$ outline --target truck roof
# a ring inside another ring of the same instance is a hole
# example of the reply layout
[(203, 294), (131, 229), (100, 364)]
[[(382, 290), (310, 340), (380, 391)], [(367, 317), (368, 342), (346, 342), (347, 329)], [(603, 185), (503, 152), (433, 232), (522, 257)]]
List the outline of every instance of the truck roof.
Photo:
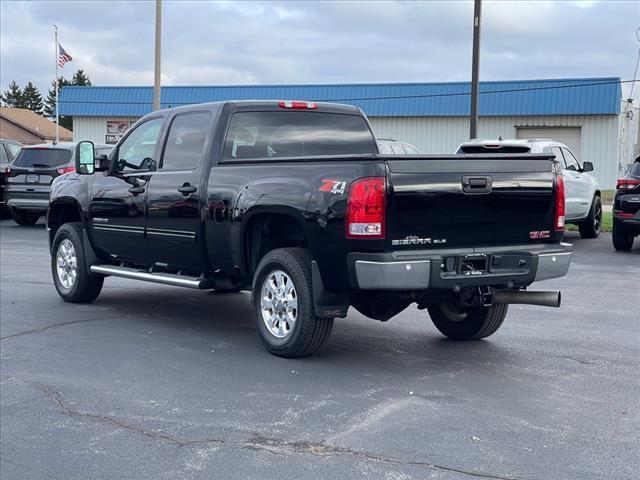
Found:
[(269, 111), (283, 110), (288, 109), (279, 105), (283, 102), (291, 103), (296, 102), (302, 102), (315, 105), (317, 108), (299, 109), (303, 111), (325, 113), (337, 113), (357, 115), (361, 115), (361, 110), (355, 106), (346, 104), (319, 102), (315, 102), (300, 100), (277, 100), (237, 100), (191, 104), (182, 106), (159, 110), (148, 115), (160, 112), (185, 111), (190, 111), (211, 108), (218, 108), (224, 105), (231, 105), (238, 111), (247, 111), (258, 110)]

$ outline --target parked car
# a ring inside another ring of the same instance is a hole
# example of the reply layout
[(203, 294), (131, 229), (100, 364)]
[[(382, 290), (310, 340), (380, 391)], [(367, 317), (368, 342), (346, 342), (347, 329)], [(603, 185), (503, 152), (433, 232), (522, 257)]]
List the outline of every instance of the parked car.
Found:
[(91, 302), (99, 295), (106, 275), (200, 289), (251, 290), (256, 326), (264, 346), (277, 356), (296, 357), (311, 354), (327, 342), (335, 317), (345, 317), (350, 305), (370, 318), (386, 321), (414, 303), (428, 311), (437, 328), (449, 338), (472, 341), (492, 335), (501, 326), (511, 302), (559, 307), (561, 293), (525, 291), (533, 282), (566, 275), (570, 262), (572, 246), (562, 242), (565, 210), (563, 179), (552, 155), (474, 156), (471, 171), (469, 159), (457, 155), (396, 157), (380, 155), (369, 122), (360, 109), (345, 105), (282, 101), (229, 101), (158, 110), (142, 118), (120, 140), (109, 157), (96, 157), (92, 142), (79, 142), (76, 155), (76, 172), (54, 179), (47, 218), (54, 285), (62, 299), (69, 302)]
[(612, 239), (615, 249), (621, 251), (630, 251), (634, 242), (634, 238), (640, 234), (640, 156), (636, 158), (625, 176), (617, 180), (616, 190), (614, 198), (613, 211), (613, 222)]
[(391, 139), (378, 139), (378, 142), (380, 153), (384, 154), (397, 155), (417, 155), (421, 153), (412, 145), (407, 143), (401, 142)]
[(565, 144), (545, 139), (514, 139), (500, 140), (473, 140), (464, 143), (458, 148), (457, 153), (462, 154), (497, 153), (552, 153), (562, 168), (566, 192), (566, 223), (578, 225), (580, 233), (583, 238), (595, 238), (599, 235), (602, 219), (602, 212), (601, 191), (597, 179), (588, 173), (594, 170), (592, 162), (587, 161), (580, 163), (570, 149)]
[[(39, 217), (45, 214), (48, 208), (51, 183), (56, 177), (75, 171), (75, 160), (74, 155), (76, 143), (61, 143), (56, 145), (50, 144), (45, 144), (23, 147), (18, 155), (7, 170), (6, 202), (14, 221), (20, 225), (32, 225), (36, 223)], [(112, 149), (110, 145), (96, 145), (96, 152), (106, 154)]]
[(10, 140), (0, 139), (0, 213), (3, 213), (7, 210), (5, 198), (6, 180), (10, 163), (13, 161), (22, 147), (22, 144), (18, 142)]

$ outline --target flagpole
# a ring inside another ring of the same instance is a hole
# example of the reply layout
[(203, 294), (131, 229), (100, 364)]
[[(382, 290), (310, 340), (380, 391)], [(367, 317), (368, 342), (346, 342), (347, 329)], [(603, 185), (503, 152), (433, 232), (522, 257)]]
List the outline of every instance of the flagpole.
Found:
[(55, 50), (55, 80), (54, 84), (55, 98), (55, 106), (56, 128), (56, 144), (60, 143), (59, 142), (59, 125), (58, 102), (59, 91), (58, 72), (58, 54), (59, 50), (57, 25), (54, 24)]

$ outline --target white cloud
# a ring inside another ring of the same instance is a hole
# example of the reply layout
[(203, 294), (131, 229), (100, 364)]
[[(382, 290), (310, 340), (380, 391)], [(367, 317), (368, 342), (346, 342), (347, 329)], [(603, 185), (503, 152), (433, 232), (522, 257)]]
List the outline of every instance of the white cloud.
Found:
[[(165, 0), (163, 15), (163, 80), (165, 84), (198, 85), (214, 84), (459, 81), (469, 79), (471, 60), (471, 31), (473, 6), (471, 2), (356, 1), (348, 2), (177, 2)], [(481, 79), (497, 79), (608, 76), (631, 77), (638, 45), (634, 35), (640, 13), (640, 2), (613, 1), (580, 3), (548, 0), (528, 2), (485, 1), (483, 8)], [(60, 41), (75, 58), (63, 71), (68, 77), (76, 68), (83, 68), (97, 85), (151, 85), (153, 73), (154, 1), (121, 2), (0, 2), (0, 81), (3, 91), (13, 78), (21, 84), (31, 80), (45, 90), (53, 78), (52, 23), (60, 26)]]

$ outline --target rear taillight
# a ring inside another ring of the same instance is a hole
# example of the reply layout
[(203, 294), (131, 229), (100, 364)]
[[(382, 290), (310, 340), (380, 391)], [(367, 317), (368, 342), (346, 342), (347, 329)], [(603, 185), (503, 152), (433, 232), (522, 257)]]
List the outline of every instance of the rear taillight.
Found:
[(8, 166), (5, 168), (5, 172), (3, 172), (7, 175), (9, 175), (11, 172), (11, 168), (12, 167)]
[(623, 190), (633, 189), (639, 185), (640, 185), (640, 180), (622, 178), (617, 180), (616, 189)]
[(564, 231), (565, 225), (565, 188), (563, 176), (559, 175), (556, 178), (556, 199), (555, 204), (554, 227), (554, 231)]
[(386, 183), (385, 177), (369, 177), (356, 180), (350, 186), (347, 203), (346, 220), (346, 237), (354, 239), (358, 238), (381, 239), (385, 236)]
[(57, 173), (60, 175), (66, 174), (67, 173), (71, 173), (76, 171), (74, 166), (67, 166), (69, 167), (65, 167), (56, 169)]
[(317, 103), (301, 101), (279, 101), (278, 104), (280, 108), (291, 109), (317, 109)]

